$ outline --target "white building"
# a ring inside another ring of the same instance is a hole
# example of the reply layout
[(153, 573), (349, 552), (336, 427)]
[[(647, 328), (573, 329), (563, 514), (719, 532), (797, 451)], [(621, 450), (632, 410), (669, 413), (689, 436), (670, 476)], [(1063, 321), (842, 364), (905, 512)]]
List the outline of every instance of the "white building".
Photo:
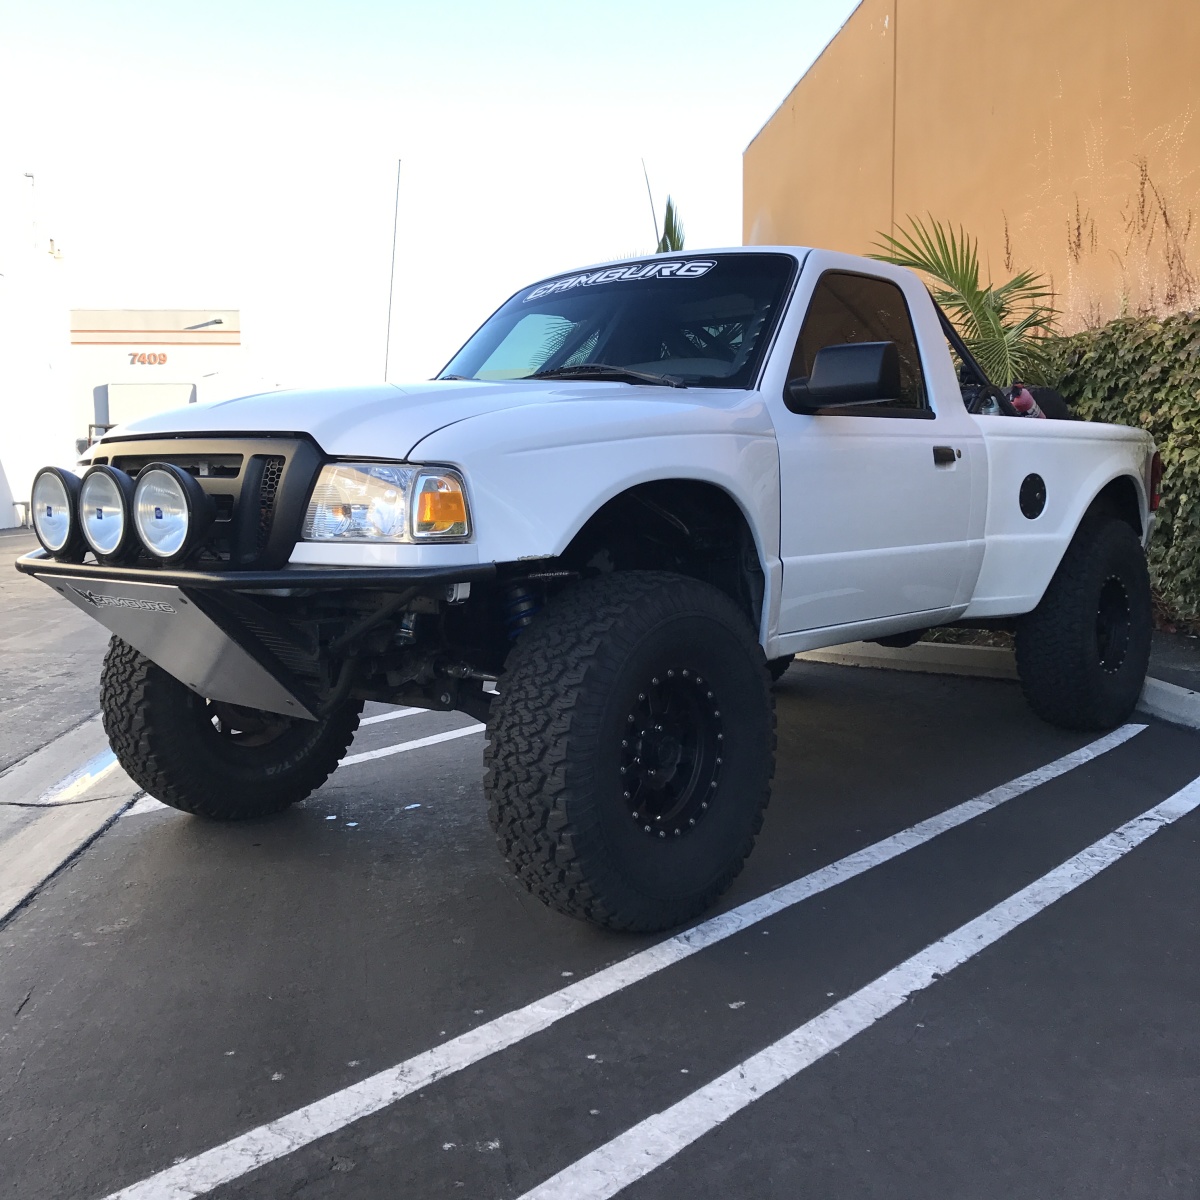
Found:
[(0, 529), (22, 523), (34, 471), (45, 462), (72, 462), (74, 429), (68, 410), (69, 323), (60, 251), (37, 223), (33, 177), (16, 171), (0, 171)]

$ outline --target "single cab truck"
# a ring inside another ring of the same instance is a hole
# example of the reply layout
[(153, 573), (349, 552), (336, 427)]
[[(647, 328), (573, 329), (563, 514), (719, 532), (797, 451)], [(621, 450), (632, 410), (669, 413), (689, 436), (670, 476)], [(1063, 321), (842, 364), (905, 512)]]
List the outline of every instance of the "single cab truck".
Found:
[(302, 800), (335, 770), (369, 700), (465, 712), (487, 722), (485, 787), (492, 823), (511, 867), (534, 894), (563, 912), (627, 931), (667, 928), (696, 916), (730, 884), (752, 847), (769, 795), (775, 740), (771, 684), (796, 652), (865, 638), (904, 645), (932, 626), (976, 623), (1015, 630), (1018, 669), (1028, 701), (1044, 719), (1078, 730), (1114, 726), (1134, 709), (1148, 664), (1152, 609), (1145, 559), (1162, 468), (1148, 434), (1115, 425), (1021, 418), (978, 368), (913, 273), (868, 259), (796, 247), (754, 247), (614, 262), (542, 281), (515, 294), (470, 338), (437, 379), (416, 385), (282, 392), (181, 409), (109, 431), (74, 470), (45, 467), (33, 483), (33, 514), (42, 548), (17, 563), (113, 632), (101, 682), (103, 721), (121, 765), (148, 793), (181, 810), (218, 820), (262, 816)]

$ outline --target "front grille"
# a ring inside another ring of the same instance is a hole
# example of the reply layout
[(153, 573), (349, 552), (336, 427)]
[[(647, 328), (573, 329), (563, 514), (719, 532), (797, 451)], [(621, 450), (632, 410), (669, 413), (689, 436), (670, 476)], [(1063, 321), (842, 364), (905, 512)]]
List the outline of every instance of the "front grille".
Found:
[[(306, 439), (290, 436), (277, 438), (254, 437), (245, 439), (195, 438), (142, 439), (102, 444), (103, 453), (94, 457), (95, 463), (108, 463), (134, 478), (152, 462), (169, 463), (190, 472), (215, 505), (215, 520), (203, 544), (197, 548), (195, 562), (209, 566), (273, 568), (285, 564), (298, 537), (303, 508), (322, 459), (315, 446)], [(153, 565), (145, 555), (139, 565)]]
[[(144, 454), (114, 455), (112, 465), (117, 466), (135, 479), (142, 469), (156, 461), (165, 461), (184, 469), (197, 478), (236, 479), (241, 472), (244, 456), (239, 454), (204, 455), (196, 454), (173, 454), (166, 456), (151, 457)], [(95, 462), (105, 462), (104, 458), (96, 458)]]

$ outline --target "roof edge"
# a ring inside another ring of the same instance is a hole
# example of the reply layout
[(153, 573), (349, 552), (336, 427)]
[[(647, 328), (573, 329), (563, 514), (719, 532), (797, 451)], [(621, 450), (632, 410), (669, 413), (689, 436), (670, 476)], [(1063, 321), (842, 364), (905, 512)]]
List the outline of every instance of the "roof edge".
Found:
[(858, 0), (854, 7), (846, 17), (836, 31), (823, 46), (775, 109), (759, 128), (747, 144), (743, 151), (744, 155), (779, 113), (795, 91), (824, 55), (829, 48), (840, 35), (850, 21), (867, 0)]

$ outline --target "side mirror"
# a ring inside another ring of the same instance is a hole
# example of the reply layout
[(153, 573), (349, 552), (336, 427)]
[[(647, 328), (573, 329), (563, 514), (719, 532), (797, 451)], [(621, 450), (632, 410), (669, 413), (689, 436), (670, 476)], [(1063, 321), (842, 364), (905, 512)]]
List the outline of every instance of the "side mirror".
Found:
[(792, 412), (815, 413), (824, 409), (878, 403), (897, 399), (901, 384), (898, 352), (894, 342), (868, 342), (825, 346), (817, 352), (810, 377), (790, 380), (785, 389), (785, 399)]

